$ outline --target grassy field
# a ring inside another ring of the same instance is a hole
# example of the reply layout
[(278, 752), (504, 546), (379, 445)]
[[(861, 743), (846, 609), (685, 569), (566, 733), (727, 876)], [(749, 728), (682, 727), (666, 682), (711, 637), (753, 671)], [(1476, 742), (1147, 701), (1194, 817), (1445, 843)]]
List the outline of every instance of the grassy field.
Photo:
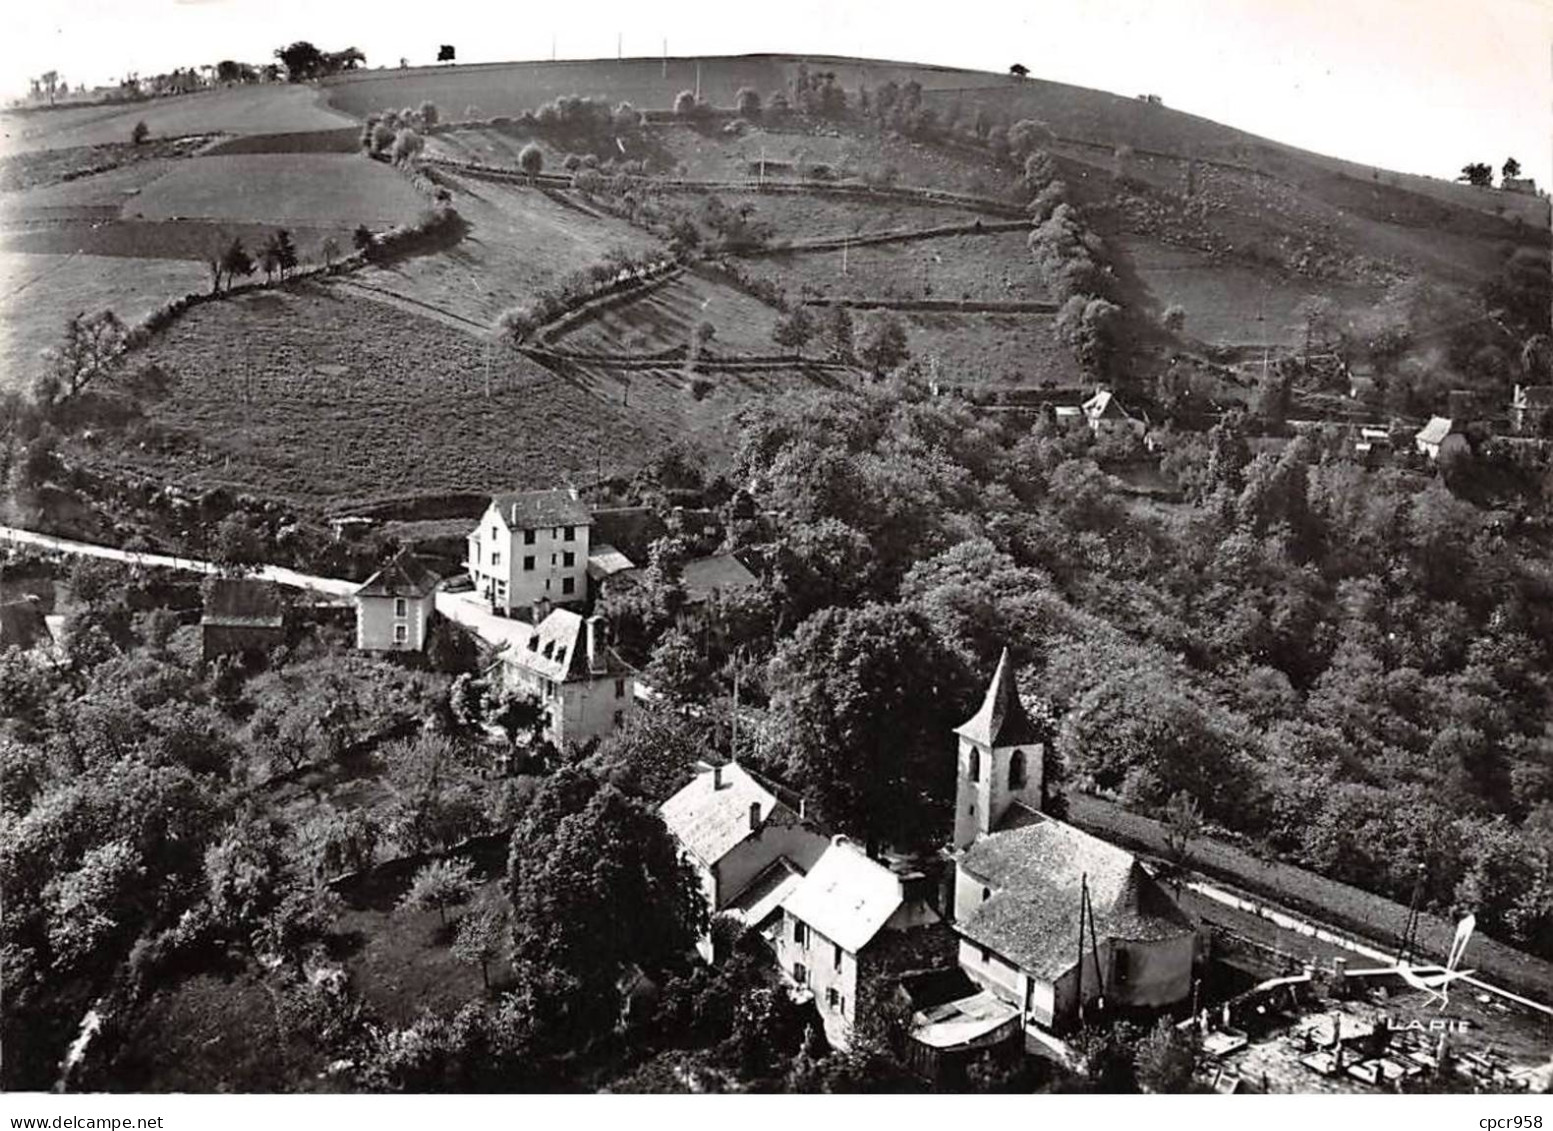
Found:
[[(1051, 316), (1035, 314), (968, 315), (912, 312), (901, 316), (906, 326), (911, 355), (931, 371), (932, 360), (936, 358), (939, 379), (948, 384), (1027, 387), (1045, 384), (1066, 385), (1083, 384), (1085, 379), (1070, 350), (1054, 338)], [(867, 317), (859, 313), (860, 324)]]
[(660, 437), (602, 390), (558, 377), (508, 350), (491, 354), (490, 400), (484, 398), (487, 350), (480, 340), (414, 315), (308, 283), (286, 291), (255, 294), (190, 311), (136, 357), (161, 363), (176, 380), (170, 395), (144, 409), (151, 420), (185, 438), (172, 452), (144, 451), (133, 445), (102, 451), (95, 458), (134, 465), (172, 479), (207, 485), (225, 484), (314, 505), (439, 490), (481, 491), (558, 481), (569, 475), (636, 466)]
[(601, 260), (613, 247), (644, 254), (660, 246), (656, 238), (613, 217), (590, 214), (539, 191), (506, 184), (454, 179), (454, 204), (471, 229), (459, 246), (444, 254), (406, 259), (388, 266), (369, 268), (353, 277), (363, 285), (435, 307), (480, 326), (490, 325), (498, 314), (573, 271)]
[(294, 225), (327, 224), (386, 226), (408, 220), (429, 203), (399, 173), (388, 166), (358, 155), (311, 153), (305, 154), (208, 156), (177, 163), (140, 192), (133, 211), (148, 220), (195, 218)]
[(57, 342), (66, 319), (76, 313), (109, 308), (126, 320), (136, 320), (167, 299), (209, 285), (203, 265), (187, 260), (142, 260), (93, 255), (41, 255), (0, 252), (0, 387), (24, 387), (36, 370), (38, 351)]
[(1040, 301), (1046, 298), (1022, 231), (976, 236), (953, 236), (907, 243), (855, 247), (846, 251), (846, 274), (842, 274), (842, 252), (804, 252), (747, 259), (740, 265), (751, 276), (767, 278), (782, 286), (793, 296), (960, 299), (1006, 301)]
[(0, 113), (0, 155), (38, 149), (108, 144), (128, 141), (136, 123), (144, 120), (154, 138), (200, 133), (260, 134), (331, 129), (353, 124), (350, 118), (327, 107), (312, 86), (268, 85), (216, 90), (125, 104), (82, 106)]
[(779, 312), (740, 291), (688, 273), (643, 298), (614, 307), (555, 340), (557, 348), (594, 353), (647, 354), (686, 344), (700, 322), (710, 322), (717, 331), (709, 349), (718, 354), (770, 354), (782, 352), (771, 343), (771, 332)]

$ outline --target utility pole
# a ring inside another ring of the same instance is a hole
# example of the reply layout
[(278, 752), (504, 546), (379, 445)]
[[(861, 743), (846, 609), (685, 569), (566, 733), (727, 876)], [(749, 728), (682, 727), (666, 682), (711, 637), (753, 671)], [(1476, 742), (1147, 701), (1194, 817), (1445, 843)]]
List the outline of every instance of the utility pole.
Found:
[(849, 237), (844, 236), (843, 245), (843, 253), (841, 271), (842, 276), (846, 276), (848, 272), (848, 259)]
[(556, 36), (553, 32), (552, 39), (552, 49), (551, 60), (552, 62), (556, 61)]
[(701, 101), (701, 66), (699, 60), (696, 64), (694, 96), (697, 103)]
[(667, 80), (667, 40), (665, 36), (662, 42), (662, 75), (663, 79)]
[(623, 60), (623, 33), (617, 31), (617, 61)]
[(730, 761), (737, 762), (738, 747), (737, 746), (739, 715), (739, 652), (736, 651), (733, 658), (734, 668), (733, 674), (732, 711), (730, 743)]

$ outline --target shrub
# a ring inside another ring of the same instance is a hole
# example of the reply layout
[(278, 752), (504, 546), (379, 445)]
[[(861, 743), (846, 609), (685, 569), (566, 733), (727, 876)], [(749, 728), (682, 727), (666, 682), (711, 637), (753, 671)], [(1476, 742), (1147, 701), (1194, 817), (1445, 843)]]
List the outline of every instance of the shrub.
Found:
[(752, 120), (758, 119), (761, 114), (762, 104), (759, 92), (750, 87), (743, 87), (737, 93), (735, 99), (736, 110), (741, 117)]
[(140, 145), (149, 137), (150, 131), (146, 123), (142, 120), (137, 122), (132, 131), (131, 138), (133, 144)]
[(528, 176), (535, 177), (542, 171), (544, 162), (544, 153), (537, 144), (530, 142), (520, 151), (518, 162), (520, 169)]

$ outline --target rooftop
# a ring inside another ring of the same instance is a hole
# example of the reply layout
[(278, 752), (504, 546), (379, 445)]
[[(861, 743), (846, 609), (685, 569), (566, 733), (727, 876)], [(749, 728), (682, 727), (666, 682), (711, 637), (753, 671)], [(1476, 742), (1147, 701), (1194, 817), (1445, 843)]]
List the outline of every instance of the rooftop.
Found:
[(660, 814), (665, 824), (685, 849), (708, 867), (715, 864), (750, 836), (751, 805), (759, 805), (759, 820), (764, 823), (778, 803), (777, 798), (735, 762), (703, 771), (660, 807)]
[(1193, 925), (1130, 853), (1065, 823), (1048, 819), (983, 837), (964, 850), (958, 863), (965, 872), (993, 888), (994, 893), (958, 926), (961, 933), (1042, 978), (1054, 978), (1074, 964), (1082, 885), (1087, 881), (1097, 937), (1148, 942), (1192, 933)]
[(1008, 651), (1005, 647), (981, 706), (977, 713), (955, 730), (957, 734), (988, 747), (1034, 744), (1043, 741), (1043, 735), (1024, 709), (1016, 687)]
[(591, 512), (572, 489), (550, 489), (496, 494), (491, 501), (509, 526), (517, 530), (561, 526), (584, 526), (592, 524)]
[(874, 938), (905, 900), (900, 879), (888, 868), (868, 857), (861, 848), (842, 837), (837, 837), (783, 905), (787, 911), (829, 940), (856, 954)]
[(603, 543), (592, 543), (586, 565), (587, 574), (591, 579), (600, 580), (635, 568), (635, 563), (623, 553), (611, 545)]
[(772, 915), (780, 910), (781, 906), (803, 880), (804, 874), (800, 867), (784, 856), (779, 857), (759, 873), (732, 899), (724, 910), (738, 918), (748, 927), (758, 927)]
[(705, 600), (715, 592), (747, 588), (758, 586), (758, 579), (735, 554), (727, 553), (687, 561), (682, 568), (681, 581), (687, 596), (693, 601)]
[(567, 609), (554, 609), (536, 626), (517, 620), (503, 621), (508, 643), (502, 654), (506, 662), (556, 682), (587, 679), (626, 671), (625, 667), (612, 650), (604, 646), (602, 639), (595, 641), (602, 663), (598, 671), (590, 670), (587, 648), (586, 621), (581, 615)]
[(441, 578), (409, 551), (403, 551), (373, 575), (355, 592), (357, 597), (423, 597), (434, 592)]
[(1450, 434), (1453, 422), (1450, 418), (1434, 416), (1417, 434), (1416, 439), (1420, 442), (1428, 444), (1439, 444)]
[(206, 592), (201, 623), (207, 625), (263, 627), (283, 627), (283, 603), (272, 587), (265, 583), (243, 578), (218, 578), (211, 579)]

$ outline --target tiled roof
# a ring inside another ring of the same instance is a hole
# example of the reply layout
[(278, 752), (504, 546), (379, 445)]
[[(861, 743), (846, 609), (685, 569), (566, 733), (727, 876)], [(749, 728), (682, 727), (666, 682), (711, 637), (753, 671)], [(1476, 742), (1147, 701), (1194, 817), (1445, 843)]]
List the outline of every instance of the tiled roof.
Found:
[(587, 574), (591, 579), (602, 580), (619, 573), (635, 569), (635, 563), (612, 545), (596, 542), (591, 544), (586, 566)]
[(365, 582), (356, 592), (357, 597), (423, 597), (433, 592), (441, 578), (409, 551), (403, 551)]
[(514, 530), (561, 526), (580, 526), (591, 525), (592, 519), (589, 509), (572, 491), (563, 489), (551, 489), (497, 494), (491, 501), (498, 509), (503, 519)]
[(956, 733), (988, 747), (1033, 744), (1043, 741), (1043, 735), (1030, 718), (1020, 701), (1007, 648), (1005, 648), (980, 708), (974, 716), (956, 729)]
[(687, 597), (693, 601), (708, 599), (716, 591), (724, 592), (758, 586), (758, 579), (733, 553), (726, 553), (688, 561), (682, 566), (681, 581)]
[(960, 868), (993, 889), (995, 893), (959, 924), (961, 933), (1042, 979), (1053, 979), (1076, 963), (1082, 881), (1087, 879), (1097, 939), (1152, 941), (1192, 933), (1191, 923), (1130, 853), (1064, 823), (1047, 819), (1033, 824), (981, 838), (961, 853)]
[(828, 939), (855, 955), (868, 944), (903, 903), (904, 895), (899, 878), (887, 868), (869, 858), (861, 849), (838, 836), (783, 905), (786, 910)]
[(1417, 433), (1417, 440), (1427, 444), (1440, 444), (1450, 434), (1453, 420), (1436, 416), (1431, 418), (1424, 428)]
[(36, 602), (28, 598), (0, 603), (0, 650), (13, 647), (25, 650), (50, 641), (52, 636), (44, 615)]
[(274, 590), (266, 583), (240, 578), (215, 578), (210, 581), (206, 594), (201, 624), (212, 625), (276, 627), (283, 626), (283, 605)]
[(660, 815), (667, 827), (685, 849), (709, 867), (715, 864), (750, 836), (750, 813), (752, 805), (759, 804), (759, 819), (763, 824), (777, 804), (777, 798), (756, 781), (736, 763), (728, 763), (716, 769), (709, 769), (697, 776), (660, 807)]
[(552, 681), (582, 680), (625, 671), (624, 666), (602, 640), (597, 642), (604, 660), (602, 671), (590, 673), (587, 653), (586, 622), (582, 616), (568, 609), (554, 609), (536, 627), (517, 620), (504, 623), (508, 643), (503, 653), (506, 661)]

